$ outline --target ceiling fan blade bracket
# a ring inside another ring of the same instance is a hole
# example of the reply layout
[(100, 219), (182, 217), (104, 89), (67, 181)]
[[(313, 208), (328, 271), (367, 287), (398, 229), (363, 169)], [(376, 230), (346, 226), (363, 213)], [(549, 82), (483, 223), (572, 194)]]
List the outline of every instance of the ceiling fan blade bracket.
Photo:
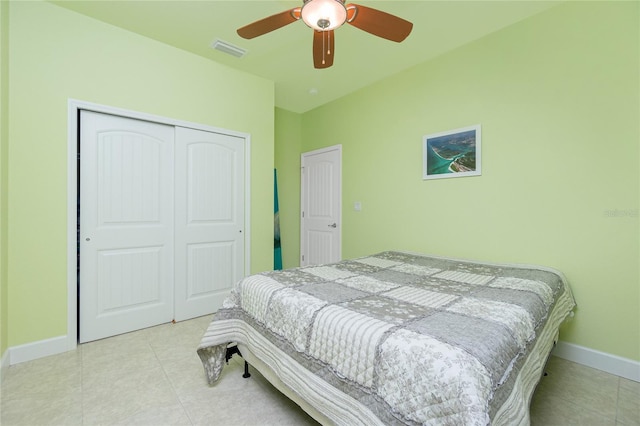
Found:
[(347, 11), (347, 14), (346, 23), (350, 23), (356, 18), (358, 11), (357, 5), (353, 4), (349, 4), (345, 6)]

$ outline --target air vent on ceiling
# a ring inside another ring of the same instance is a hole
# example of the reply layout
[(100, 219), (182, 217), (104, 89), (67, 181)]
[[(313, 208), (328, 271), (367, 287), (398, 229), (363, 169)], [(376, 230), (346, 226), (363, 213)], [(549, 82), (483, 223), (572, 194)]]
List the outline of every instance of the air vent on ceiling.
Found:
[(211, 45), (212, 48), (217, 50), (239, 58), (243, 57), (247, 51), (239, 47), (233, 45), (223, 40), (217, 39)]

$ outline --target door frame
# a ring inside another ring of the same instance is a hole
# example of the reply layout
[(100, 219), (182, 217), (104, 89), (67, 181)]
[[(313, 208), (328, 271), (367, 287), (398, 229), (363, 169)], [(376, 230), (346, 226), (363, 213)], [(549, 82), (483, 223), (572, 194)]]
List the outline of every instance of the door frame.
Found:
[(88, 102), (72, 98), (68, 99), (67, 128), (68, 139), (67, 144), (67, 328), (66, 345), (68, 350), (76, 349), (78, 342), (78, 327), (77, 256), (77, 216), (78, 184), (79, 174), (77, 158), (79, 140), (80, 110), (84, 110), (174, 126), (190, 128), (204, 131), (229, 135), (243, 138), (245, 142), (245, 179), (244, 194), (245, 212), (244, 219), (245, 223), (244, 230), (245, 245), (244, 256), (244, 274), (249, 276), (251, 268), (250, 256), (251, 248), (250, 243), (251, 239), (250, 218), (250, 178), (251, 138), (249, 134), (171, 118)]

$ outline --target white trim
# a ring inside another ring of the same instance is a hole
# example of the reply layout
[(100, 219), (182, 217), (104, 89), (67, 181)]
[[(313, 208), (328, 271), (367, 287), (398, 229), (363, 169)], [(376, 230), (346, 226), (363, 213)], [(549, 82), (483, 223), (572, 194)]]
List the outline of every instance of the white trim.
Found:
[[(582, 365), (601, 370), (610, 374), (640, 382), (640, 362), (566, 342), (559, 341), (552, 352), (553, 355)], [(6, 375), (6, 368), (11, 365), (65, 352), (69, 350), (67, 341), (75, 339), (70, 339), (66, 335), (8, 348), (2, 357), (2, 376)]]
[(247, 138), (249, 134), (203, 124), (197, 123), (151, 114), (109, 106), (82, 101), (69, 98), (68, 103), (70, 111), (84, 110), (130, 118), (158, 123), (173, 126), (190, 128), (209, 132), (218, 133), (243, 138)]
[[(108, 114), (180, 127), (188, 128), (238, 137), (245, 139), (245, 169), (246, 173), (245, 190), (245, 274), (249, 276), (251, 269), (250, 254), (251, 250), (250, 215), (250, 171), (251, 163), (250, 138), (249, 134), (191, 122), (98, 104), (68, 98), (68, 117), (67, 190), (68, 197), (67, 202), (67, 304), (68, 311), (67, 318), (67, 336), (62, 337), (66, 342), (66, 350), (74, 350), (77, 346), (77, 238), (76, 234), (77, 224), (77, 152), (79, 117), (79, 111), (84, 110)], [(46, 342), (50, 339), (41, 342)]]
[(77, 325), (78, 311), (77, 299), (78, 295), (77, 290), (77, 202), (78, 198), (77, 183), (78, 174), (77, 165), (78, 124), (80, 106), (73, 101), (69, 99), (68, 106), (67, 178), (67, 258), (67, 350), (74, 350), (77, 346), (77, 336), (78, 330)]
[(251, 275), (251, 261), (250, 257), (251, 251), (250, 239), (251, 231), (251, 174), (251, 138), (249, 134), (245, 134), (245, 201), (244, 205), (245, 209), (245, 217), (244, 221), (245, 235), (245, 276)]
[(52, 338), (38, 341), (9, 348), (9, 356), (8, 356), (10, 365), (16, 364), (66, 352), (69, 350), (67, 341), (68, 341), (67, 336), (60, 336)]
[(605, 372), (639, 382), (640, 382), (640, 362), (610, 354), (567, 342), (559, 341), (552, 354), (558, 357), (590, 367), (601, 370)]

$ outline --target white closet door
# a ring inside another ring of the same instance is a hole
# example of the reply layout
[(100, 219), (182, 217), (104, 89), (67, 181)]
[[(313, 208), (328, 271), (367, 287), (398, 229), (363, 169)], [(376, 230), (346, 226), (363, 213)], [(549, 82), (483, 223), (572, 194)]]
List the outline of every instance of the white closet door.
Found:
[(173, 169), (174, 127), (98, 113), (81, 111), (81, 138), (80, 195), (81, 199), (80, 272), (80, 342), (91, 341), (173, 320), (173, 302), (174, 176)]
[(244, 138), (177, 127), (176, 136), (175, 263), (175, 320), (182, 320), (211, 313), (221, 307), (233, 284), (243, 276), (244, 266)]

